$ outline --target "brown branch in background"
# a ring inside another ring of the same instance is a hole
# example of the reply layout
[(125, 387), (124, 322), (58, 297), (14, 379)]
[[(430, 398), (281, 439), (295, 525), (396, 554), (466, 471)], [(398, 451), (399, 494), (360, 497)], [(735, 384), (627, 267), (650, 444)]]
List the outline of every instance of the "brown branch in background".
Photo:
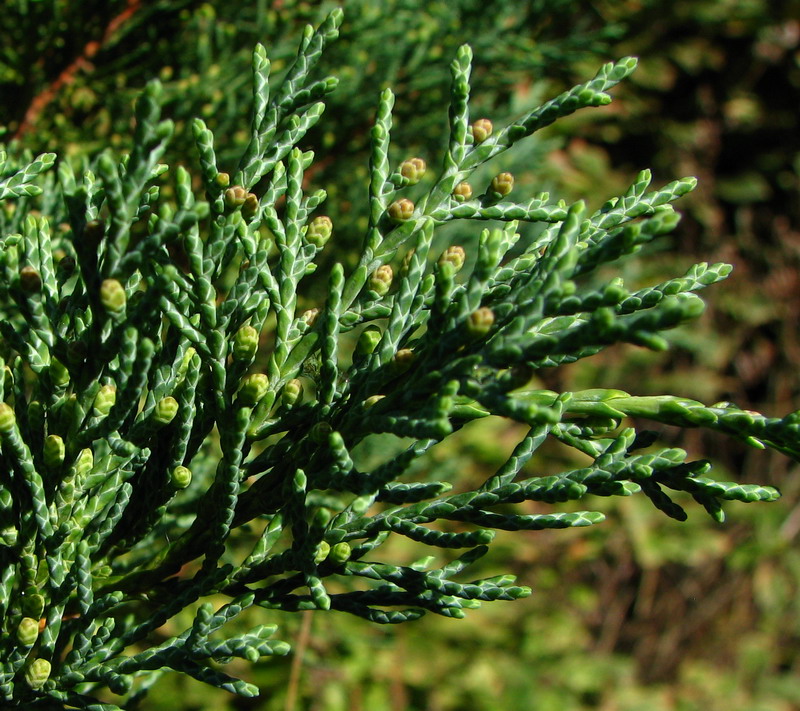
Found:
[(19, 140), (32, 129), (38, 117), (49, 103), (54, 99), (62, 87), (73, 82), (78, 71), (82, 69), (92, 70), (93, 66), (89, 60), (97, 54), (119, 28), (135, 14), (141, 7), (141, 0), (128, 0), (126, 9), (110, 20), (100, 40), (92, 40), (85, 45), (83, 52), (60, 73), (57, 78), (36, 95), (32, 100), (22, 120), (13, 137), (14, 140)]
[(302, 614), (301, 626), (295, 648), (291, 666), (284, 709), (286, 711), (294, 711), (298, 697), (300, 677), (302, 669), (304, 655), (310, 641), (311, 635), (311, 629), (313, 618), (313, 610), (305, 610)]

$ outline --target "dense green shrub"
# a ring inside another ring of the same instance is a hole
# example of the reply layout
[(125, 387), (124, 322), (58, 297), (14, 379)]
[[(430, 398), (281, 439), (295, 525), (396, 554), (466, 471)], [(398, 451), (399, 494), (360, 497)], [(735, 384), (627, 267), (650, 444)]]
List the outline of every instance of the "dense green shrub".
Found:
[[(625, 193), (592, 212), (539, 194), (515, 202), (513, 174), (480, 168), (524, 137), (579, 108), (608, 104), (606, 91), (632, 72), (633, 59), (604, 66), (597, 76), (503, 126), (469, 116), (470, 49), (461, 46), (452, 65), (448, 145), (436, 177), (423, 158), (390, 156), (393, 94), (384, 90), (373, 129), (363, 250), (348, 274), (338, 262), (329, 270), (327, 294), (312, 309), (298, 310), (298, 284), (315, 270), (315, 257), (347, 229), (318, 210), (327, 195), (304, 187), (315, 156), (296, 147), (323, 112), (320, 102), (337, 82), (309, 74), (326, 43), (336, 36), (340, 15), (334, 11), (317, 31), (306, 31), (296, 60), (278, 85), (268, 89), (269, 62), (261, 46), (253, 56), (254, 108), (247, 142), (232, 177), (219, 168), (213, 133), (201, 119), (192, 123), (200, 176), (159, 163), (175, 126), (159, 119), (164, 88), (151, 82), (138, 104), (134, 146), (122, 161), (105, 151), (88, 167), (61, 160), (55, 182), (52, 156), (6, 158), (0, 192), (10, 206), (2, 216), (4, 404), (0, 405), (3, 469), (3, 691), (9, 704), (92, 706), (93, 689), (104, 684), (117, 694), (142, 694), (158, 669), (169, 668), (247, 696), (256, 689), (221, 672), (214, 662), (286, 653), (287, 644), (268, 639), (274, 630), (263, 625), (239, 634), (210, 636), (248, 608), (343, 610), (376, 622), (402, 622), (431, 611), (453, 618), (487, 600), (520, 598), (529, 592), (507, 575), (454, 579), (486, 553), (496, 529), (536, 530), (588, 525), (603, 520), (595, 511), (517, 512), (519, 502), (566, 503), (589, 495), (612, 496), (642, 493), (670, 516), (686, 518), (663, 488), (686, 492), (721, 521), (721, 500), (772, 500), (778, 493), (770, 487), (718, 482), (706, 477), (708, 462), (688, 460), (682, 449), (658, 447), (643, 421), (707, 428), (798, 457), (797, 417), (767, 418), (723, 402), (709, 407), (673, 396), (636, 397), (612, 388), (557, 393), (534, 385), (534, 376), (626, 341), (661, 351), (668, 345), (661, 332), (700, 314), (702, 303), (692, 292), (726, 277), (728, 265), (695, 264), (684, 276), (633, 290), (601, 268), (671, 232), (678, 220), (669, 203), (694, 187), (687, 178), (653, 191), (645, 170)], [(468, 423), (496, 415), (525, 425), (521, 441), (500, 469), (471, 489), (423, 469), (439, 442)], [(543, 477), (522, 467), (550, 439), (578, 451), (584, 465)], [(409, 564), (371, 553), (395, 534), (438, 549), (468, 548), (460, 557), (439, 553)], [(456, 220), (499, 220), (466, 250), (447, 244), (439, 225)], [(161, 643), (124, 653), (185, 608), (195, 609), (194, 620)], [(346, 170), (338, 183), (358, 182)]]

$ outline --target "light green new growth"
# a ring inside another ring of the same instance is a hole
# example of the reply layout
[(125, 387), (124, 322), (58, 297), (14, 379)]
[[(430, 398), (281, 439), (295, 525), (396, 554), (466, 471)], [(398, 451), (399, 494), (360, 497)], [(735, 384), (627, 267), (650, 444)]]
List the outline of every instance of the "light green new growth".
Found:
[[(728, 276), (729, 265), (697, 263), (681, 277), (631, 292), (618, 277), (601, 281), (597, 270), (672, 231), (679, 219), (670, 203), (695, 187), (690, 177), (653, 190), (648, 170), (596, 212), (523, 191), (505, 171), (481, 185), (475, 171), (531, 134), (580, 108), (606, 105), (612, 88), (636, 68), (632, 57), (603, 66), (596, 76), (503, 127), (469, 114), (471, 50), (463, 45), (453, 61), (449, 132), (441, 168), (429, 156), (390, 161), (393, 93), (382, 92), (374, 125), (368, 186), (369, 220), (356, 267), (333, 264), (324, 301), (302, 312), (297, 298), (322, 249), (335, 248), (337, 227), (324, 213), (325, 190), (304, 190), (315, 155), (298, 147), (320, 118), (336, 78), (311, 79), (324, 47), (336, 38), (343, 13), (335, 10), (318, 29), (306, 28), (294, 63), (279, 85), (270, 84), (270, 62), (262, 45), (253, 52), (253, 102), (249, 136), (238, 166), (217, 166), (213, 132), (198, 118), (193, 126), (200, 172), (158, 163), (174, 130), (160, 115), (161, 85), (151, 81), (137, 103), (133, 151), (120, 159), (108, 151), (78, 175), (72, 165), (47, 153), (33, 160), (0, 156), (0, 199), (17, 200), (0, 217), (0, 327), (2, 367), (0, 393), (0, 697), (4, 708), (122, 708), (94, 699), (97, 686), (126, 698), (147, 690), (154, 674), (165, 667), (246, 697), (258, 689), (219, 670), (219, 663), (288, 653), (269, 625), (233, 636), (224, 626), (248, 608), (345, 611), (379, 623), (401, 623), (429, 612), (459, 618), (485, 601), (518, 599), (531, 593), (510, 575), (472, 580), (468, 567), (488, 552), (496, 530), (528, 531), (598, 524), (590, 497), (643, 494), (670, 517), (686, 518), (667, 491), (685, 491), (721, 522), (723, 501), (771, 501), (779, 495), (773, 488), (711, 480), (707, 461), (689, 461), (684, 450), (658, 447), (652, 432), (634, 430), (631, 419), (713, 430), (800, 459), (800, 413), (773, 419), (723, 403), (710, 406), (675, 396), (635, 397), (618, 389), (562, 393), (528, 388), (535, 372), (580, 360), (620, 341), (660, 350), (668, 346), (661, 332), (699, 316), (704, 305), (695, 292)], [(452, 492), (449, 482), (404, 478), (427, 451), (470, 421), (492, 415), (522, 423), (529, 429), (504, 465), (475, 490)], [(549, 437), (588, 455), (589, 465), (552, 476), (536, 476), (525, 466)], [(381, 545), (394, 534), (436, 548), (465, 550), (454, 558), (404, 566), (381, 557)], [(439, 226), (454, 220), (497, 223), (482, 231), (476, 249), (432, 249)], [(382, 432), (406, 440), (405, 450), (368, 470), (358, 467), (357, 445)], [(557, 503), (584, 499), (588, 510), (520, 515), (506, 505), (527, 501)], [(197, 611), (190, 627), (154, 647), (147, 636), (186, 608)], [(535, 238), (520, 238), (521, 221), (542, 226)], [(231, 555), (249, 542), (249, 555)]]

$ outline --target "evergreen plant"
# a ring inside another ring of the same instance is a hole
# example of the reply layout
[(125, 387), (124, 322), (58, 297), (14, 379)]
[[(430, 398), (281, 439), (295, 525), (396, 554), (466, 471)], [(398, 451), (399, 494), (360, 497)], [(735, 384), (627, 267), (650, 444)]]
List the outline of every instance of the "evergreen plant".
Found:
[[(508, 574), (472, 580), (469, 566), (489, 552), (496, 530), (526, 531), (596, 525), (604, 516), (577, 504), (593, 496), (643, 495), (668, 516), (682, 521), (687, 514), (673, 496), (693, 499), (721, 522), (723, 501), (771, 501), (779, 496), (772, 487), (714, 480), (707, 460), (690, 460), (685, 450), (660, 446), (646, 423), (701, 427), (800, 459), (800, 412), (775, 419), (722, 402), (710, 405), (671, 395), (641, 397), (614, 388), (555, 393), (535, 386), (537, 373), (581, 360), (621, 341), (661, 351), (669, 346), (663, 333), (700, 315), (704, 302), (694, 293), (727, 277), (729, 265), (700, 263), (664, 283), (631, 289), (613, 274), (613, 265), (673, 230), (679, 218), (670, 204), (696, 184), (690, 177), (653, 190), (649, 171), (595, 211), (541, 194), (521, 196), (509, 171), (487, 176), (485, 164), (540, 129), (579, 109), (607, 105), (610, 90), (636, 68), (632, 57), (602, 66), (596, 76), (504, 125), (469, 113), (471, 48), (461, 46), (453, 62), (447, 139), (440, 164), (431, 156), (389, 157), (394, 94), (382, 91), (371, 136), (371, 156), (365, 193), (368, 221), (356, 266), (332, 265), (324, 300), (302, 311), (297, 297), (325, 249), (334, 255), (339, 224), (325, 214), (325, 191), (306, 188), (316, 157), (300, 147), (338, 81), (312, 73), (324, 49), (337, 35), (342, 13), (337, 9), (317, 28), (306, 28), (295, 59), (280, 83), (271, 82), (267, 50), (257, 45), (252, 60), (253, 103), (247, 144), (234, 167), (217, 163), (212, 130), (199, 118), (191, 126), (200, 170), (160, 163), (175, 127), (161, 118), (162, 86), (151, 81), (138, 101), (133, 149), (121, 158), (108, 150), (86, 167), (55, 156), (3, 153), (0, 162), (0, 338), (3, 373), (0, 383), (0, 693), (6, 708), (130, 709), (165, 668), (247, 697), (259, 690), (220, 668), (236, 656), (252, 661), (290, 651), (271, 625), (231, 634), (228, 625), (245, 610), (341, 610), (386, 625), (434, 614), (458, 618), (487, 601), (520, 599), (531, 592)], [(427, 451), (471, 421), (493, 416), (524, 424), (528, 431), (505, 463), (477, 488), (455, 488), (423, 468)], [(529, 461), (550, 440), (581, 452), (585, 467), (538, 476)], [(385, 541), (398, 535), (432, 548), (432, 553), (411, 564), (383, 554)], [(443, 243), (442, 226), (457, 219), (466, 235), (488, 221), (473, 248)], [(149, 635), (187, 609), (195, 615), (189, 627), (155, 645)], [(377, 440), (388, 448), (380, 462), (367, 468), (362, 451)], [(523, 502), (536, 502), (537, 513), (519, 509)], [(521, 238), (520, 223), (537, 227)]]

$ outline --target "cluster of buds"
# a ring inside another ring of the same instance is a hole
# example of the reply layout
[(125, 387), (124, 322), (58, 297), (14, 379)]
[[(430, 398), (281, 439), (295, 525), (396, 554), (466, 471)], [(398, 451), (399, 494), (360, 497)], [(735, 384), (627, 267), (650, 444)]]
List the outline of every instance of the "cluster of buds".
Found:
[(490, 196), (495, 199), (498, 200), (508, 195), (512, 191), (514, 184), (514, 178), (512, 174), (508, 172), (498, 173), (492, 180), (489, 189)]
[(281, 397), (282, 404), (287, 407), (293, 406), (300, 398), (303, 392), (302, 382), (295, 377), (287, 382), (283, 389)]
[(391, 219), (397, 222), (407, 221), (412, 217), (415, 207), (414, 203), (410, 200), (406, 198), (401, 198), (391, 203), (387, 209), (387, 213)]
[(184, 466), (176, 466), (170, 474), (170, 482), (173, 487), (180, 490), (187, 488), (190, 484), (192, 479), (192, 473), (190, 469)]
[(393, 279), (393, 271), (391, 266), (387, 264), (379, 267), (373, 273), (369, 280), (368, 286), (370, 290), (376, 293), (380, 296), (384, 296), (388, 292), (391, 287)]
[(444, 252), (440, 256), (438, 260), (438, 264), (440, 268), (447, 264), (451, 265), (455, 274), (460, 271), (464, 264), (466, 256), (463, 248), (457, 245), (453, 245), (446, 248)]
[(308, 226), (305, 236), (307, 242), (321, 249), (326, 244), (330, 237), (332, 232), (332, 221), (330, 217), (322, 215), (314, 218)]
[(488, 119), (482, 118), (477, 120), (469, 127), (475, 144), (479, 144), (485, 141), (493, 133), (493, 123)]
[(245, 325), (239, 328), (233, 340), (232, 349), (232, 356), (234, 360), (239, 362), (251, 360), (255, 355), (257, 351), (259, 342), (259, 333), (252, 325)]
[(125, 309), (127, 299), (124, 287), (117, 279), (107, 279), (102, 282), (100, 289), (100, 301), (107, 312), (116, 315), (123, 313)]
[(178, 412), (179, 405), (176, 399), (171, 396), (166, 396), (157, 403), (152, 414), (152, 418), (155, 423), (162, 425), (167, 425), (174, 419)]
[(467, 332), (471, 339), (478, 339), (486, 336), (490, 331), (495, 321), (495, 314), (489, 307), (481, 307), (469, 315), (466, 321), (466, 326)]
[(399, 168), (399, 173), (406, 181), (407, 185), (416, 185), (422, 178), (426, 171), (426, 164), (424, 160), (417, 157), (403, 160)]
[[(243, 186), (237, 185), (225, 189), (224, 194), (224, 201), (226, 206), (232, 210), (241, 208), (243, 217), (249, 221), (257, 214), (259, 203), (257, 196), (254, 193), (248, 192)], [(216, 177), (219, 185), (219, 176), (226, 175), (221, 173)]]
[(269, 382), (267, 375), (260, 373), (255, 373), (247, 376), (242, 380), (237, 399), (239, 405), (247, 407), (253, 407), (265, 396), (268, 390)]
[(456, 185), (452, 193), (453, 198), (458, 202), (464, 202), (472, 198), (473, 192), (471, 185), (468, 182), (464, 181)]

